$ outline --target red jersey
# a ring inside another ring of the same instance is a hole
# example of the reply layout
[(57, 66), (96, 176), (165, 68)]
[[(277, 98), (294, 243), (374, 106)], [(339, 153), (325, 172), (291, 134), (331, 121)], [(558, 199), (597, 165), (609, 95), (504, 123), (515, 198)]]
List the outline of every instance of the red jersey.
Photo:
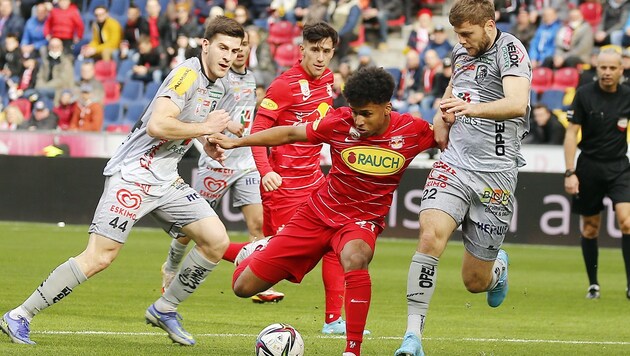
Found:
[(417, 154), (436, 145), (432, 128), (426, 121), (407, 114), (391, 112), (389, 128), (382, 135), (361, 138), (358, 131), (353, 127), (354, 122), (350, 108), (344, 107), (332, 112), (323, 119), (306, 126), (308, 141), (315, 143), (327, 142), (331, 147), (332, 168), (326, 177), (326, 182), (308, 198), (308, 203), (323, 222), (330, 226), (340, 226), (359, 221), (371, 221), (384, 228), (384, 218), (390, 209), (393, 193), (398, 187), (403, 173)]
[[(274, 126), (295, 126), (304, 125), (324, 117), (332, 106), (333, 96), (333, 74), (328, 68), (318, 80), (310, 77), (298, 62), (291, 68), (283, 73), (272, 82), (257, 112), (251, 132), (252, 134)], [(275, 147), (269, 150), (265, 147), (252, 147), (253, 155), (261, 178), (271, 171), (278, 173), (282, 178), (282, 184), (278, 193), (292, 197), (303, 192), (308, 193), (323, 182), (323, 174), (320, 168), (320, 152), (322, 147), (321, 143), (298, 142)]]

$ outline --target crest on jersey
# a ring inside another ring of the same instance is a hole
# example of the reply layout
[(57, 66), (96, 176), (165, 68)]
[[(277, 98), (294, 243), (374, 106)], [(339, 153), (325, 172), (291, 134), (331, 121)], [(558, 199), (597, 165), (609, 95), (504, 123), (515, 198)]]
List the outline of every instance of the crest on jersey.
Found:
[(488, 74), (488, 67), (484, 65), (478, 65), (476, 69), (475, 80), (476, 83), (479, 84), (484, 81)]
[(389, 144), (392, 149), (398, 149), (402, 148), (404, 144), (404, 140), (403, 136), (395, 136), (391, 138)]
[(328, 96), (333, 97), (333, 91), (332, 86), (329, 82), (326, 86), (326, 89)]
[(621, 117), (623, 118), (619, 118), (617, 122), (617, 127), (621, 132), (625, 132), (627, 130), (628, 124), (628, 118), (626, 117)]
[(304, 79), (302, 79), (298, 81), (300, 88), (300, 90), (303, 96), (303, 100), (307, 100), (311, 95), (309, 84), (308, 80)]

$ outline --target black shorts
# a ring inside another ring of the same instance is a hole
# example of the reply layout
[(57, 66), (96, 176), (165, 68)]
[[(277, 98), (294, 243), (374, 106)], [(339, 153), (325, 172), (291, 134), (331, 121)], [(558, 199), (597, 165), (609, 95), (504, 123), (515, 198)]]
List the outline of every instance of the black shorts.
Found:
[(577, 161), (576, 174), (579, 180), (579, 194), (573, 197), (572, 208), (572, 212), (578, 214), (585, 216), (589, 216), (596, 215), (604, 209), (603, 200), (606, 195), (613, 201), (613, 208), (616, 203), (626, 202), (630, 202), (630, 164), (625, 156), (623, 159), (612, 161), (604, 161), (592, 159), (580, 154)]

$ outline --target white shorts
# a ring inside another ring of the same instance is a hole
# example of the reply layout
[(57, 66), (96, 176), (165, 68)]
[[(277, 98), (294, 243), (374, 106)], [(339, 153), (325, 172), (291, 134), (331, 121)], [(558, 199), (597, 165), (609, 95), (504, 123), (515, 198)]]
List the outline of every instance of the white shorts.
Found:
[(464, 244), (469, 253), (482, 260), (490, 261), (495, 260), (509, 227), (513, 215), (515, 200), (514, 194), (517, 182), (517, 169), (500, 172), (475, 172), (452, 167), (440, 161), (435, 163), (427, 179), (423, 192), (420, 211), (428, 209), (438, 209), (448, 214), (462, 227)]
[(165, 231), (173, 238), (181, 236), (181, 228), (191, 223), (208, 217), (217, 216), (213, 209), (203, 200), (199, 194), (180, 178), (167, 187), (161, 187), (159, 196), (151, 195), (151, 187), (139, 185), (123, 180), (119, 172), (110, 177), (106, 177), (103, 193), (97, 206), (93, 220), (89, 229), (89, 233), (95, 233), (121, 243), (125, 243), (132, 227), (139, 219), (146, 215), (151, 215)]
[(218, 204), (220, 200), (226, 193), (229, 189), (233, 202), (233, 207), (238, 208), (245, 205), (256, 204), (261, 204), (260, 185), (260, 176), (256, 168), (251, 168), (242, 170), (238, 170), (226, 168), (199, 168), (196, 179), (193, 184), (193, 188), (205, 199), (210, 203), (211, 207), (215, 208)]

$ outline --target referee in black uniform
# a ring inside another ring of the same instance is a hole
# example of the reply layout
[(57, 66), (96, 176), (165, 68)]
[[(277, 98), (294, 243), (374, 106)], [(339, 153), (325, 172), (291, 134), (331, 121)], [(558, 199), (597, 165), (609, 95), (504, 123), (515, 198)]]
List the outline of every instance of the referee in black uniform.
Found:
[[(581, 243), (583, 255), (590, 286), (586, 298), (593, 299), (600, 298), (600, 288), (597, 278), (598, 256), (598, 244), (597, 239), (601, 223), (600, 213), (603, 209), (603, 199), (606, 195), (612, 200), (617, 220), (622, 232), (622, 252), (625, 264), (627, 282), (626, 297), (630, 299), (630, 165), (627, 155), (628, 147), (627, 134), (630, 111), (630, 86), (619, 85), (623, 72), (622, 59), (621, 54), (613, 50), (605, 50), (600, 53), (597, 59), (597, 81), (580, 87), (577, 91), (571, 109), (568, 113), (569, 124), (565, 136), (564, 145), (566, 168), (564, 184), (566, 192), (573, 196), (572, 212), (581, 216)], [(578, 145), (577, 137), (581, 128), (583, 137)], [(581, 151), (575, 165), (577, 146)]]

